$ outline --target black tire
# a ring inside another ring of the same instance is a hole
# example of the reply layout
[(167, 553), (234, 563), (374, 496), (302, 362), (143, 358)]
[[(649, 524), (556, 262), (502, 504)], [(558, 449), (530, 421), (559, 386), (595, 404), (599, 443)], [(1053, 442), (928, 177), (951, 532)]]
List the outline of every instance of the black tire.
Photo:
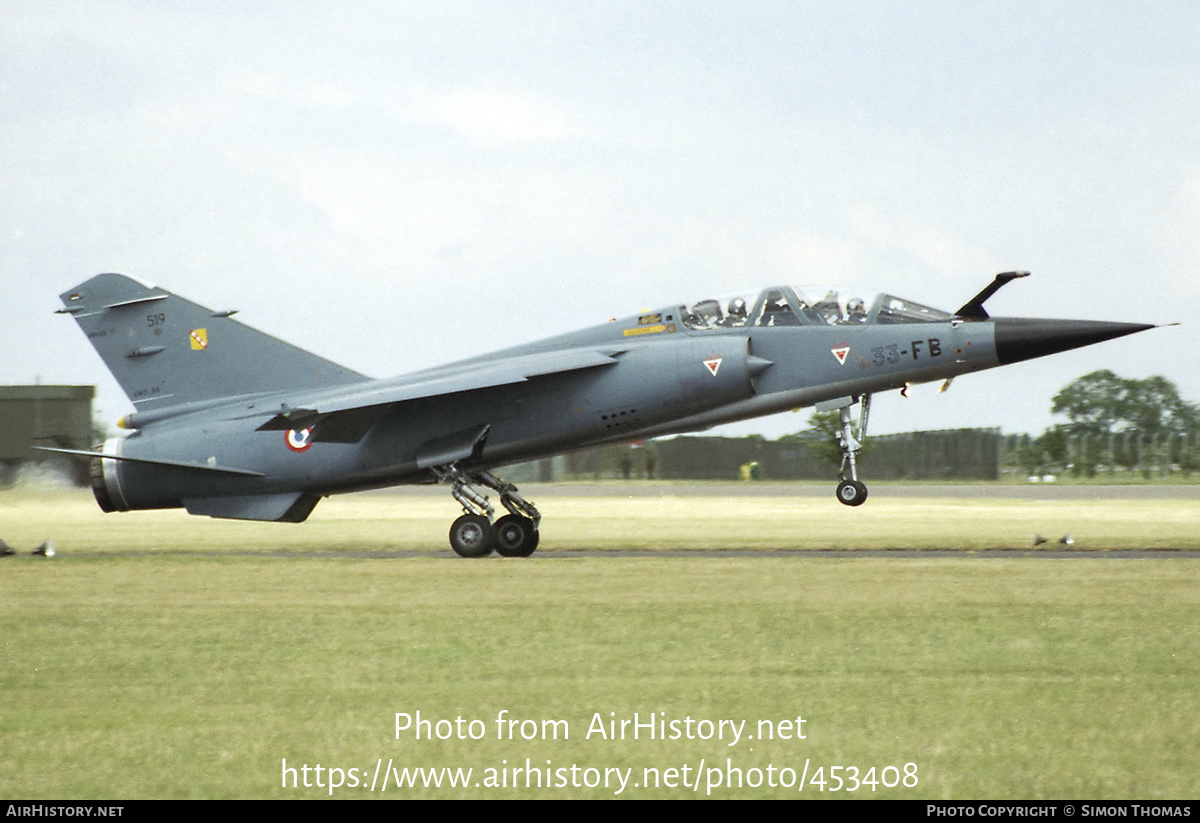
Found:
[(450, 529), (449, 536), (451, 547), (459, 556), (467, 558), (477, 558), (487, 556), (492, 550), (495, 539), (495, 530), (486, 517), (472, 514), (465, 514), (455, 520)]
[(853, 507), (862, 505), (866, 501), (868, 494), (867, 487), (862, 483), (858, 481), (847, 481), (840, 482), (837, 488), (836, 494), (837, 498), (842, 504)]
[(540, 534), (534, 527), (533, 521), (528, 518), (518, 515), (509, 514), (499, 519), (495, 525), (495, 546), (497, 553), (505, 557), (527, 557), (533, 554), (540, 540)]

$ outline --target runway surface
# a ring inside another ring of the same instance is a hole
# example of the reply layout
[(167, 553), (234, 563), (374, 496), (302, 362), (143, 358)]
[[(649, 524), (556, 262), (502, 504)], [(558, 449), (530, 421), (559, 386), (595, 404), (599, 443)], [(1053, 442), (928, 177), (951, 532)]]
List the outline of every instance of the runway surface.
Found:
[[(906, 484), (881, 483), (869, 484), (871, 499), (893, 498), (1035, 500), (1064, 501), (1106, 499), (1133, 500), (1200, 500), (1200, 485), (1067, 485), (1052, 483), (1019, 485), (973, 483), (951, 484)], [(655, 497), (746, 497), (773, 496), (813, 498), (833, 496), (836, 483), (701, 483), (634, 481), (629, 483), (611, 482), (581, 483), (519, 483), (525, 497), (619, 497), (632, 498)], [(393, 487), (364, 494), (427, 494), (431, 496), (446, 496), (447, 487), (439, 485)]]
[(493, 554), (485, 558), (467, 559), (459, 557), (448, 548), (444, 551), (408, 549), (382, 550), (268, 550), (256, 551), (177, 549), (117, 553), (81, 551), (69, 553), (78, 557), (153, 557), (157, 556), (240, 557), (291, 559), (314, 558), (339, 559), (437, 559), (469, 563), (506, 562), (510, 563), (591, 558), (601, 558), (615, 560), (633, 558), (683, 558), (706, 559), (757, 558), (785, 558), (797, 560), (882, 558), (916, 560), (921, 559), (985, 559), (990, 560), (1043, 559), (1160, 560), (1179, 559), (1200, 560), (1200, 550), (1180, 549), (1045, 550), (991, 549), (986, 550), (910, 549), (729, 549), (619, 549), (607, 550), (558, 548), (537, 550), (530, 558), (503, 558)]

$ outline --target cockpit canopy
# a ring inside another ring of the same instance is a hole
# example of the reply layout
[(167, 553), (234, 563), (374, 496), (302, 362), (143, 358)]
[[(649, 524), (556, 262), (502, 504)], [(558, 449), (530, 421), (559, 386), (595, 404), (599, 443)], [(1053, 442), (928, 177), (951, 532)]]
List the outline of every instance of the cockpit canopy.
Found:
[[(687, 328), (699, 331), (721, 328), (745, 327), (854, 325), (941, 322), (952, 320), (952, 314), (887, 294), (867, 292), (861, 290), (818, 287), (795, 288), (786, 286), (765, 288), (757, 297), (736, 296), (719, 299), (704, 299), (690, 306), (679, 306), (680, 318)], [(811, 295), (824, 295), (818, 299), (811, 299)]]

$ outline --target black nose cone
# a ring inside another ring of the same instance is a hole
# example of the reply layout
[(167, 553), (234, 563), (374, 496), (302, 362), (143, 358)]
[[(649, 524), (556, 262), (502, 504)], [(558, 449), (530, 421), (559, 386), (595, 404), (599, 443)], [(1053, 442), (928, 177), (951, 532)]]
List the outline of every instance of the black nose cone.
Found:
[(1065, 320), (1010, 318), (995, 318), (995, 347), (1000, 364), (1004, 365), (1086, 346), (1153, 328), (1154, 325), (1146, 324), (1077, 320)]

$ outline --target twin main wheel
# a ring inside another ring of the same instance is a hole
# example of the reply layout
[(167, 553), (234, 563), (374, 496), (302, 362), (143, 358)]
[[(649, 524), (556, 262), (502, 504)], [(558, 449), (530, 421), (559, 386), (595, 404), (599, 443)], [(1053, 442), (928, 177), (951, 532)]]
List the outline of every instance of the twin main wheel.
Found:
[(487, 556), (493, 549), (503, 557), (529, 557), (539, 544), (540, 535), (529, 518), (511, 514), (502, 517), (493, 525), (482, 515), (466, 514), (453, 521), (449, 535), (451, 546), (460, 557), (475, 558)]
[(511, 514), (499, 518), (494, 526), (495, 534), (495, 549), (503, 557), (529, 557), (536, 549), (540, 540), (540, 534), (536, 529), (532, 520), (523, 516)]

